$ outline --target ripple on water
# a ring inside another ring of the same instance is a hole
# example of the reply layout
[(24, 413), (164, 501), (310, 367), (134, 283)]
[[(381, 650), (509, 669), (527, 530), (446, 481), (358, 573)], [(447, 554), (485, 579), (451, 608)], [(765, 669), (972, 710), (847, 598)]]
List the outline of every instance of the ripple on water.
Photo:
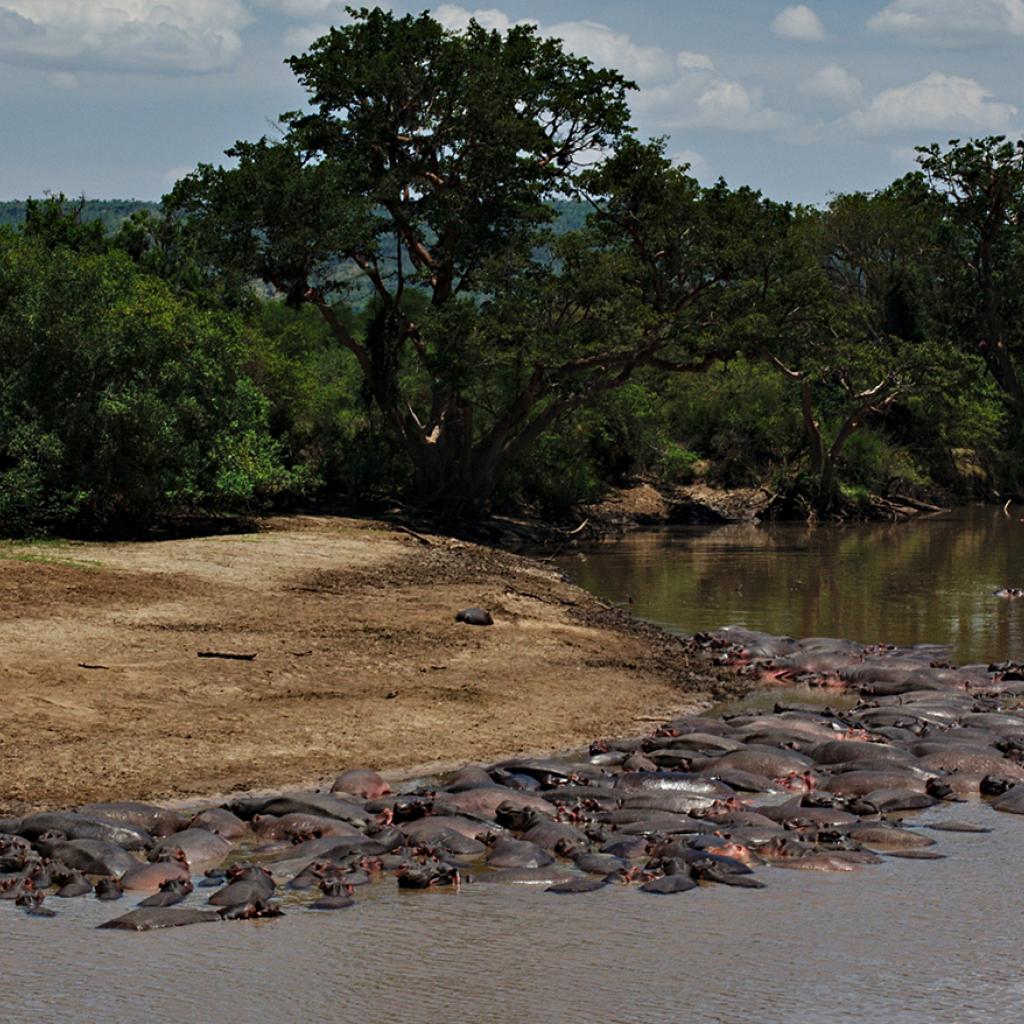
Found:
[(7, 942), (0, 945), (6, 1020), (63, 1024), (92, 1021), (241, 1024), (263, 1021), (402, 1022), (492, 1021), (499, 1024), (582, 1024), (697, 1020), (733, 1024), (807, 1024), (884, 1021), (894, 1024), (991, 1024), (1018, 1020), (1023, 988), (1017, 958), (1019, 864), (1024, 822), (976, 803), (928, 814), (995, 825), (992, 834), (934, 833), (948, 859), (931, 863), (895, 860), (849, 875), (762, 870), (768, 888), (756, 892), (709, 886), (677, 897), (648, 896), (617, 885), (583, 897), (558, 897), (526, 887), (466, 886), (460, 894), (400, 892), (386, 884), (359, 893), (359, 907), (327, 915), (297, 909), (280, 920), (203, 925), (137, 935), (90, 930), (128, 905), (69, 900), (55, 920), (34, 920), (2, 904)]

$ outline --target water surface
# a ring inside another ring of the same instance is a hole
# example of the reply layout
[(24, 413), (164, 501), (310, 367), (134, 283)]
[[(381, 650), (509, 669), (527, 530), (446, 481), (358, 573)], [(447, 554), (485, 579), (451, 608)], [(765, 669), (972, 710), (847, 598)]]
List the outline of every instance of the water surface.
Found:
[(574, 581), (609, 600), (629, 605), (638, 616), (690, 633), (738, 623), (773, 633), (797, 636), (839, 636), (864, 642), (950, 644), (954, 660), (961, 664), (1024, 658), (1024, 602), (995, 598), (992, 591), (1007, 586), (1024, 586), (1024, 523), (991, 506), (979, 506), (903, 524), (866, 524), (813, 528), (798, 524), (683, 527), (644, 532), (559, 560)]
[(941, 811), (942, 818), (959, 817), (996, 827), (990, 835), (935, 833), (948, 860), (924, 862), (889, 859), (860, 873), (834, 875), (760, 868), (767, 889), (754, 891), (711, 886), (676, 897), (648, 896), (620, 885), (580, 897), (561, 897), (519, 887), (467, 886), (459, 894), (399, 892), (391, 881), (361, 894), (358, 907), (328, 915), (296, 909), (283, 918), (266, 922), (216, 923), (142, 934), (92, 930), (92, 926), (128, 909), (129, 902), (68, 901), (57, 920), (30, 920), (8, 904), (0, 906), (0, 968), (4, 983), (4, 1020), (52, 1024), (160, 1022), (164, 1024), (282, 1022), (493, 1022), (497, 1024), (593, 1024), (701, 1021), (711, 1024), (849, 1024), (880, 1020), (897, 1024), (1009, 1024), (1020, 1019), (1019, 881), (1024, 822), (977, 804)]

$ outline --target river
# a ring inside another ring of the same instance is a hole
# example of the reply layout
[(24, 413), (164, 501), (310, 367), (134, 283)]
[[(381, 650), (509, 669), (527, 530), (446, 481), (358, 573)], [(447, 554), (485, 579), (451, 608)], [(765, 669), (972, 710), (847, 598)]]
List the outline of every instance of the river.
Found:
[(800, 524), (682, 527), (637, 533), (613, 544), (563, 558), (560, 563), (574, 581), (612, 602), (630, 606), (635, 615), (688, 633), (734, 624), (792, 636), (839, 636), (863, 642), (949, 644), (952, 658), (960, 664), (1024, 658), (1024, 602), (995, 598), (992, 591), (1008, 586), (1024, 587), (1024, 522), (992, 506), (974, 506), (949, 514), (898, 524), (853, 524), (840, 527), (810, 528)]
[[(91, 929), (129, 906), (67, 900), (56, 920), (34, 920), (0, 906), (0, 965), (5, 1020), (62, 1024), (293, 1021), (560, 1024), (596, 1024), (692, 1021), (743, 1024), (806, 1024), (883, 1021), (893, 1024), (1000, 1024), (1019, 1020), (1024, 989), (1017, 958), (1024, 821), (975, 802), (930, 810), (927, 815), (988, 825), (993, 834), (936, 833), (944, 861), (889, 860), (850, 875), (761, 869), (767, 888), (755, 892), (714, 886), (676, 897), (654, 897), (617, 885), (588, 896), (562, 897), (515, 887), (469, 885), (460, 892), (402, 893), (389, 882), (360, 892), (357, 908), (323, 915), (297, 908), (278, 921), (204, 925), (138, 935)], [(735, 622), (778, 632), (843, 635), (862, 640), (949, 642), (960, 661), (1021, 657), (1024, 607), (990, 596), (994, 587), (1024, 583), (1020, 538), (1024, 525), (986, 508), (907, 525), (833, 528), (743, 527), (646, 533), (565, 561), (574, 578), (613, 601), (631, 600), (634, 613), (689, 632)]]

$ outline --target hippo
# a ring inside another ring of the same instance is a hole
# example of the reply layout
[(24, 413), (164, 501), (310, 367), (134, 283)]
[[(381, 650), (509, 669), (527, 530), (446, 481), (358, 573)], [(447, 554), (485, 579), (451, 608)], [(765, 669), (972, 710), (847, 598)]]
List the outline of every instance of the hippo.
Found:
[(93, 891), (93, 887), (80, 871), (74, 871), (65, 879), (54, 895), (61, 898), (72, 898), (82, 896), (89, 894)]
[[(858, 799), (870, 809), (867, 813), (886, 813), (900, 811), (922, 810), (933, 806), (939, 802), (937, 798), (930, 794), (904, 788), (884, 788), (871, 791), (863, 797)], [(852, 802), (849, 809), (854, 810)]]
[(190, 879), (190, 870), (186, 855), (179, 849), (166, 851), (166, 859), (153, 862), (137, 864), (129, 869), (121, 878), (122, 884), (127, 891), (152, 891), (160, 888), (169, 881), (186, 881)]
[(310, 838), (318, 838), (326, 836), (364, 837), (364, 833), (339, 819), (298, 812), (294, 812), (278, 817), (271, 815), (254, 815), (251, 824), (257, 836), (262, 840), (283, 838), (292, 839), (297, 837)]
[(742, 750), (729, 752), (717, 760), (716, 768), (735, 768), (776, 778), (791, 772), (799, 772), (812, 767), (814, 763), (812, 759), (795, 751), (780, 749), (768, 746), (751, 745)]
[(603, 888), (610, 884), (612, 880), (609, 876), (600, 877), (578, 878), (548, 886), (544, 892), (559, 894), (580, 894), (593, 892)]
[(745, 744), (740, 740), (733, 738), (704, 732), (694, 731), (671, 737), (674, 747), (694, 751), (709, 753), (715, 752), (726, 753), (744, 748)]
[(660, 895), (675, 894), (690, 891), (697, 888), (697, 884), (686, 874), (673, 874), (671, 875), (664, 875), (650, 879), (640, 886), (640, 892)]
[(106, 877), (98, 880), (94, 889), (94, 892), (97, 899), (103, 901), (111, 901), (119, 899), (123, 896), (124, 892), (123, 886), (119, 880), (111, 877)]
[(494, 620), (490, 613), (485, 609), (478, 607), (470, 607), (460, 610), (455, 616), (455, 621), (466, 624), (476, 626), (488, 626), (493, 625)]
[(179, 849), (183, 852), (190, 867), (194, 868), (198, 865), (213, 866), (223, 861), (231, 851), (232, 844), (218, 835), (203, 828), (188, 828), (158, 841), (154, 846), (150, 856), (152, 860), (158, 860), (163, 852)]
[(235, 842), (250, 835), (250, 827), (246, 822), (225, 808), (219, 807), (205, 809), (197, 814), (176, 832), (188, 828), (201, 828), (212, 832), (231, 842)]
[(883, 761), (902, 764), (912, 763), (916, 758), (913, 754), (885, 744), (851, 740), (828, 740), (805, 751), (818, 765), (826, 765), (865, 760), (876, 762)]
[(193, 885), (190, 879), (169, 879), (161, 884), (158, 892), (140, 901), (139, 907), (163, 907), (175, 905), (183, 901), (193, 890)]
[(630, 867), (626, 860), (611, 854), (601, 853), (594, 853), (577, 849), (569, 852), (570, 858), (579, 870), (589, 874), (604, 875), (624, 874)]
[(263, 868), (250, 865), (238, 865), (228, 871), (229, 884), (212, 895), (207, 901), (210, 905), (226, 907), (231, 907), (269, 900), (276, 890), (276, 885), (270, 873)]
[(823, 788), (827, 792), (845, 797), (864, 796), (876, 790), (888, 788), (907, 789), (922, 793), (926, 792), (927, 778), (902, 769), (895, 768), (889, 771), (881, 770), (858, 770), (846, 772), (835, 776), (827, 782)]
[[(625, 772), (617, 777), (615, 787), (617, 791), (643, 791), (724, 800), (736, 795), (734, 791), (727, 785), (694, 773), (667, 771), (658, 772)], [(735, 751), (723, 756), (730, 757), (735, 756)]]
[(687, 814), (694, 810), (707, 809), (722, 801), (723, 797), (711, 795), (698, 795), (669, 791), (642, 791), (631, 793), (621, 801), (622, 808), (655, 810), (680, 814)]
[(931, 753), (919, 759), (918, 767), (933, 772), (967, 772), (987, 774), (998, 774), (1006, 777), (1024, 780), (1024, 767), (1001, 757), (994, 751), (988, 754), (984, 754), (950, 748), (946, 751)]
[(511, 790), (501, 786), (492, 785), (487, 787), (481, 787), (464, 790), (458, 793), (445, 794), (438, 798), (446, 808), (459, 813), (470, 813), (494, 819), (498, 806), (507, 805), (521, 809), (534, 809), (543, 814), (552, 814), (555, 810), (552, 804), (540, 796)]
[(444, 792), (458, 792), (463, 790), (489, 786), (493, 784), (493, 780), (490, 774), (480, 765), (468, 765), (453, 774), (444, 788)]
[(243, 820), (251, 820), (256, 814), (281, 816), (291, 813), (305, 813), (337, 818), (359, 828), (365, 828), (368, 823), (368, 809), (352, 800), (346, 800), (332, 793), (298, 792), (272, 797), (234, 800), (227, 808)]
[(1024, 814), (1024, 784), (1018, 784), (1013, 786), (992, 802), (992, 806), (995, 810), (1017, 814)]
[(84, 839), (67, 841), (58, 841), (49, 846), (51, 855), (69, 868), (76, 869), (85, 874), (120, 878), (139, 863), (137, 859), (118, 845), (100, 840)]
[(21, 820), (18, 834), (31, 839), (36, 839), (47, 832), (61, 832), (70, 840), (96, 840), (116, 845), (125, 850), (146, 850), (153, 846), (153, 835), (135, 825), (108, 821), (73, 812), (56, 812), (29, 815)]
[(429, 841), (430, 835), (446, 829), (452, 830), (472, 839), (476, 839), (492, 831), (501, 830), (495, 823), (488, 823), (461, 816), (447, 815), (437, 815), (422, 818), (400, 825), (401, 829), (408, 839), (417, 842)]
[(188, 826), (188, 819), (177, 811), (150, 804), (126, 801), (116, 802), (83, 804), (75, 808), (77, 813), (111, 822), (133, 825), (154, 837), (160, 838), (181, 830)]
[(372, 800), (391, 793), (390, 785), (375, 771), (369, 768), (353, 768), (343, 772), (336, 777), (331, 789), (332, 793), (345, 793), (366, 800)]
[(118, 929), (142, 931), (201, 923), (208, 923), (221, 920), (221, 916), (215, 911), (207, 911), (196, 909), (171, 907), (135, 909), (121, 917), (99, 924), (99, 929)]
[(935, 845), (935, 840), (919, 833), (882, 822), (875, 823), (862, 823), (848, 827), (845, 831), (852, 838), (872, 848), (878, 848), (887, 850), (924, 848)]
[(554, 859), (550, 853), (535, 843), (503, 837), (498, 839), (486, 857), (487, 864), (494, 868), (538, 868), (545, 867), (553, 863)]

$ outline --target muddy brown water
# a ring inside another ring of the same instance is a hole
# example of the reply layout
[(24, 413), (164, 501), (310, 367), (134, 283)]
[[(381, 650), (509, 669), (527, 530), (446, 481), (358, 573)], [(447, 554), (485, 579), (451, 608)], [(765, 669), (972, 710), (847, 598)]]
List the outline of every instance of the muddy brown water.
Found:
[(690, 633), (736, 623), (778, 634), (841, 637), (866, 642), (950, 644), (952, 659), (962, 664), (1024, 658), (1024, 601), (993, 597), (994, 589), (1024, 586), (1024, 510), (1019, 507), (1009, 516), (993, 506), (975, 506), (952, 513), (901, 524), (860, 524), (815, 529), (796, 524), (769, 525), (739, 524), (714, 528), (686, 527), (648, 531), (558, 560), (574, 581), (610, 601), (629, 606), (637, 616)]
[[(1019, 947), (1024, 821), (975, 801), (907, 817), (969, 821), (993, 828), (992, 834), (933, 832), (944, 861), (893, 860), (846, 875), (759, 868), (766, 889), (753, 891), (710, 886), (680, 896), (656, 898), (619, 885), (582, 897), (555, 896), (529, 887), (468, 885), (460, 892), (400, 892), (391, 880), (358, 892), (356, 908), (324, 915), (285, 904), (286, 916), (273, 921), (220, 923), (141, 934), (93, 930), (93, 926), (127, 911), (137, 901), (48, 900), (60, 913), (55, 920), (28, 919), (9, 903), (0, 904), (0, 971), (4, 1020), (20, 1022), (136, 1022), (236, 1024), (271, 1021), (581, 1024), (695, 1021), (726, 1024), (806, 1024), (884, 1021), (899, 1024), (999, 1024), (1020, 1021), (1024, 994)], [(1020, 656), (1023, 610), (990, 597), (991, 588), (1024, 583), (1016, 539), (1024, 525), (1000, 520), (987, 509), (905, 527), (828, 530), (734, 528), (637, 536), (570, 563), (579, 581), (613, 600), (632, 593), (636, 612), (689, 631), (736, 621), (779, 632), (952, 643), (960, 661)], [(197, 889), (188, 904), (200, 906), (208, 891)]]
[(4, 1019), (14, 1022), (132, 1022), (248, 1024), (255, 1021), (410, 1022), (494, 1022), (498, 1024), (583, 1024), (693, 1021), (735, 1024), (844, 1024), (850, 1022), (1001, 1024), (1019, 1021), (1024, 988), (1020, 970), (1020, 869), (1024, 822), (975, 803), (940, 814), (993, 826), (992, 834), (934, 833), (948, 859), (928, 862), (891, 859), (856, 874), (823, 874), (760, 868), (766, 889), (758, 891), (708, 887), (676, 897), (649, 896), (619, 885), (586, 896), (562, 897), (522, 887), (466, 886), (459, 894), (398, 892), (392, 881), (360, 893), (356, 908), (325, 914), (298, 909), (275, 921), (208, 924), (141, 934), (91, 930), (129, 907), (86, 899), (69, 901), (55, 920), (35, 920), (0, 906)]

